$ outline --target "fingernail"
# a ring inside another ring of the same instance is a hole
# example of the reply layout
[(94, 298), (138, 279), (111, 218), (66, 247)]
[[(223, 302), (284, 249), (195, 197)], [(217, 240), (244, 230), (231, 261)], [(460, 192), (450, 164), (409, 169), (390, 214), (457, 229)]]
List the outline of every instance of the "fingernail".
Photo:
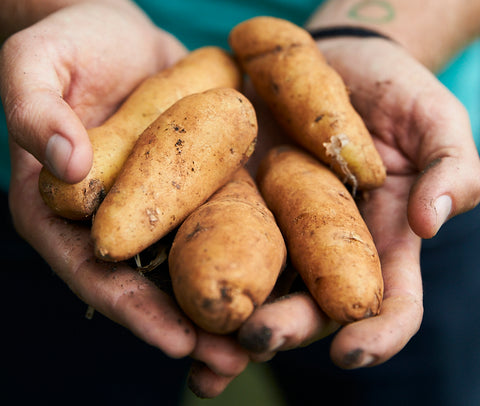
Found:
[(47, 143), (46, 150), (46, 165), (48, 169), (52, 172), (52, 174), (61, 179), (63, 178), (67, 169), (69, 161), (71, 156), (72, 150), (72, 146), (70, 142), (65, 138), (57, 134), (51, 136)]
[(253, 331), (249, 331), (246, 333), (240, 333), (238, 338), (241, 346), (246, 349), (255, 353), (261, 353), (267, 351), (271, 345), (271, 340), (273, 333), (271, 329), (267, 326), (263, 326), (258, 329), (253, 329)]
[(187, 386), (192, 392), (195, 395), (199, 398), (203, 399), (207, 397), (204, 393), (202, 389), (196, 380), (196, 376), (199, 372), (199, 371), (205, 367), (204, 363), (197, 361), (193, 361), (187, 377)]
[(434, 207), (436, 214), (436, 223), (435, 227), (437, 232), (449, 217), (452, 207), (452, 201), (449, 195), (444, 195), (439, 197), (438, 197), (434, 203)]
[(376, 358), (370, 354), (366, 354), (363, 349), (355, 349), (346, 354), (343, 359), (343, 367), (349, 369), (359, 368), (366, 367), (371, 365), (375, 362)]
[(271, 345), (270, 351), (272, 352), (276, 352), (284, 349), (284, 346), (287, 341), (285, 337), (279, 337), (275, 340), (272, 340)]

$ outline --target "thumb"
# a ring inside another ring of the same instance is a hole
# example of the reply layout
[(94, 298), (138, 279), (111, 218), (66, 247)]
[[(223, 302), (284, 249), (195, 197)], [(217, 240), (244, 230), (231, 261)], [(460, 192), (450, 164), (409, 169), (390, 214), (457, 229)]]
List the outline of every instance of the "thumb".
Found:
[(6, 104), (5, 111), (10, 135), (14, 141), (37, 158), (43, 164), (56, 176), (60, 179), (70, 183), (78, 182), (87, 175), (92, 164), (92, 150), (87, 133), (79, 118), (62, 98), (48, 88), (29, 92), (20, 92), (12, 105)]
[(470, 131), (466, 131), (469, 137), (455, 137), (455, 145), (443, 145), (441, 148), (437, 147), (438, 154), (434, 154), (431, 159), (427, 160), (428, 164), (417, 179), (410, 192), (408, 207), (408, 217), (410, 225), (413, 231), (422, 238), (432, 238), (449, 218), (472, 209), (480, 202), (480, 162), (477, 150)]
[(21, 50), (13, 48), (16, 45), (7, 40), (2, 51), (0, 68), (1, 80), (1, 95), (6, 117), (9, 134), (12, 140), (29, 152), (59, 178), (70, 183), (78, 182), (86, 176), (92, 164), (92, 150), (87, 132), (80, 119), (63, 98), (62, 87), (54, 68), (46, 62), (36, 59), (35, 55), (22, 55)]

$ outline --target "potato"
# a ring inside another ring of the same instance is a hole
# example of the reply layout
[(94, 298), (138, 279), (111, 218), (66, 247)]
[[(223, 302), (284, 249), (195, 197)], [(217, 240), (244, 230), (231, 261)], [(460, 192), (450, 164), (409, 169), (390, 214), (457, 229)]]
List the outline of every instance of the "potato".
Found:
[(117, 261), (131, 258), (177, 227), (193, 210), (201, 204), (230, 178), (248, 159), (253, 152), (257, 134), (257, 124), (255, 112), (249, 100), (236, 90), (229, 88), (219, 88), (187, 96), (178, 101), (155, 120), (140, 136), (111, 189), (98, 209), (93, 219), (92, 232), (96, 255), (104, 260)]
[(321, 309), (331, 318), (339, 323), (344, 324), (378, 314), (383, 298), (383, 282), (379, 257), (371, 235), (357, 208), (355, 202), (343, 183), (323, 164), (308, 153), (294, 147), (280, 146), (270, 151), (261, 162), (258, 173), (258, 182), (259, 188), (268, 206), (274, 214), (286, 241), (290, 260), (301, 276), (309, 290)]
[(237, 330), (251, 314), (257, 306), (263, 304), (273, 289), (278, 276), (285, 265), (286, 251), (284, 240), (272, 214), (266, 206), (253, 180), (243, 167), (229, 182), (220, 189), (204, 204), (199, 207), (183, 222), (175, 236), (168, 259), (174, 294), (180, 306), (193, 322), (207, 331), (219, 334), (226, 334)]
[(277, 120), (294, 141), (308, 150), (324, 162), (332, 167), (342, 180), (352, 185), (353, 189), (370, 189), (380, 186), (385, 178), (385, 168), (369, 133), (362, 120), (351, 104), (346, 86), (337, 72), (328, 65), (313, 39), (307, 31), (287, 21), (271, 17), (257, 17), (238, 24), (230, 33), (229, 42), (242, 67), (249, 76), (256, 90), (272, 111)]
[(183, 96), (218, 87), (230, 87), (240, 89), (242, 81), (242, 74), (230, 54), (216, 47), (204, 47), (190, 53), (175, 65), (148, 78), (132, 93), (113, 116), (100, 126), (88, 130), (93, 149), (93, 165), (87, 177), (79, 183), (69, 184), (59, 180), (44, 167), (40, 173), (39, 188), (42, 198), (51, 209), (60, 216), (74, 220), (80, 220), (90, 218), (111, 187), (119, 171), (142, 131), (164, 111)]

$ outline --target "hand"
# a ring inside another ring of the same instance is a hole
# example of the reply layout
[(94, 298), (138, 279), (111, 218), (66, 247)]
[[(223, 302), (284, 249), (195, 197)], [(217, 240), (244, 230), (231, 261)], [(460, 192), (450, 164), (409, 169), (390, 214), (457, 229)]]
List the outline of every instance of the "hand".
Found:
[(9, 38), (3, 46), (0, 62), (2, 77), (0, 91), (8, 122), (10, 135), (13, 141), (31, 153), (61, 179), (73, 183), (83, 179), (90, 169), (92, 158), (90, 143), (85, 129), (99, 124), (115, 110), (118, 105), (143, 78), (170, 65), (187, 52), (182, 45), (168, 34), (156, 28), (140, 10), (133, 6), (127, 7), (125, 2), (118, 2), (117, 8), (99, 2), (95, 4), (83, 3), (62, 9)]
[(170, 296), (124, 263), (110, 264), (98, 261), (94, 258), (88, 225), (66, 221), (53, 215), (40, 198), (38, 191), (38, 177), (42, 164), (68, 182), (79, 181), (91, 168), (91, 152), (86, 128), (100, 124), (134, 88), (146, 76), (171, 65), (186, 53), (184, 47), (168, 34), (158, 29), (136, 8), (123, 5), (107, 8), (103, 4), (90, 2), (63, 9), (13, 36), (5, 43), (0, 56), (0, 88), (10, 132), (12, 171), (10, 198), (11, 210), (16, 229), (37, 251), (79, 297), (98, 311), (127, 328), (143, 340), (174, 358), (189, 355), (203, 363), (194, 368), (199, 381), (192, 380), (198, 394), (209, 397), (218, 394), (248, 363), (247, 353), (231, 338), (214, 336), (194, 327), (178, 308)]
[[(376, 365), (386, 361), (401, 350), (418, 330), (423, 316), (422, 285), (419, 262), (421, 238), (432, 238), (447, 219), (474, 207), (480, 201), (480, 164), (471, 133), (468, 117), (463, 107), (438, 81), (434, 76), (396, 44), (381, 39), (337, 39), (321, 43), (324, 54), (345, 80), (350, 90), (354, 105), (364, 119), (384, 160), (388, 173), (385, 185), (367, 194), (359, 203), (360, 209), (373, 235), (381, 258), (385, 287), (384, 302), (379, 316), (356, 322), (339, 329), (332, 343), (331, 358), (341, 368), (353, 368)], [(331, 333), (339, 327), (325, 316), (307, 293), (299, 291), (260, 307), (242, 327), (239, 333), (239, 339), (243, 346), (251, 351), (252, 360), (263, 361), (272, 358), (276, 352), (306, 345)]]

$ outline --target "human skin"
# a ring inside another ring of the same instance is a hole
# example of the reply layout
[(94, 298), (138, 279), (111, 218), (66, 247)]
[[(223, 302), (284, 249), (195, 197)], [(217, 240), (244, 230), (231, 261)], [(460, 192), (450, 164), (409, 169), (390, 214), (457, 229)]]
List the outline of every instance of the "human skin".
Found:
[(366, 0), (342, 0), (325, 2), (311, 17), (305, 26), (311, 29), (316, 28), (343, 25), (351, 25), (373, 29), (385, 34), (404, 47), (413, 57), (431, 70), (435, 72), (445, 65), (459, 50), (480, 35), (480, 28), (478, 22), (480, 15), (480, 3), (467, 0), (426, 0), (421, 3), (421, 8), (416, 1), (388, 0), (384, 1)]
[[(128, 266), (120, 264), (115, 267), (98, 261), (94, 258), (88, 226), (66, 221), (54, 215), (41, 200), (38, 191), (38, 175), (43, 163), (55, 168), (57, 173), (66, 180), (74, 181), (82, 178), (89, 170), (89, 142), (84, 129), (102, 122), (143, 78), (170, 65), (186, 54), (186, 49), (171, 36), (155, 27), (138, 9), (126, 3), (118, 7), (99, 2), (74, 5), (51, 14), (32, 26), (14, 35), (4, 44), (0, 58), (0, 69), (3, 75), (0, 90), (9, 128), (12, 166), (11, 186), (9, 196), (13, 220), (18, 233), (28, 241), (76, 295), (99, 312), (129, 329), (141, 339), (174, 358), (191, 356), (223, 378), (238, 375), (248, 363), (248, 354), (231, 338), (210, 335), (195, 327), (182, 313), (171, 298)], [(61, 134), (73, 151), (68, 155), (61, 150), (53, 163), (48, 161), (48, 144), (53, 134)], [(70, 161), (58, 163), (63, 155), (70, 156)]]
[[(74, 292), (87, 303), (172, 357), (191, 356), (198, 361), (193, 365), (189, 379), (192, 390), (204, 397), (216, 397), (247, 365), (249, 360), (262, 361), (271, 358), (276, 352), (308, 344), (339, 328), (320, 312), (309, 295), (298, 292), (259, 308), (239, 332), (240, 343), (249, 349), (248, 353), (233, 339), (208, 334), (194, 327), (173, 304), (168, 296), (123, 265), (112, 275), (109, 266), (94, 262), (87, 228), (69, 223), (50, 214), (36, 191), (39, 170), (44, 163), (67, 181), (76, 182), (88, 172), (91, 159), (85, 128), (101, 123), (144, 77), (175, 62), (186, 51), (171, 36), (156, 28), (130, 3), (121, 1), (118, 6), (104, 2), (86, 2), (56, 12), (46, 11), (24, 21), (8, 33), (29, 26), (6, 41), (0, 56), (0, 92), (5, 109), (11, 137), (12, 176), (10, 199), (16, 229), (45, 259)], [(413, 6), (404, 10), (399, 1), (390, 3), (407, 24), (399, 23), (390, 32), (383, 23), (381, 29), (403, 45), (380, 39), (339, 38), (319, 41), (319, 46), (332, 65), (340, 72), (350, 89), (353, 103), (367, 123), (388, 170), (386, 185), (371, 194), (360, 206), (373, 235), (382, 261), (385, 292), (383, 311), (379, 316), (349, 325), (338, 331), (331, 348), (332, 359), (341, 367), (352, 368), (382, 363), (398, 352), (418, 330), (423, 314), (421, 278), (419, 264), (420, 238), (432, 237), (446, 219), (475, 206), (480, 198), (479, 165), (467, 115), (463, 107), (437, 80), (432, 72), (477, 33), (471, 33), (452, 42), (442, 42), (439, 61), (431, 63), (401, 35), (402, 29), (412, 30), (412, 13), (417, 14), (414, 1), (402, 1)], [(256, 162), (268, 146), (277, 143), (280, 132), (249, 88), (246, 95), (257, 103), (263, 134), (249, 169), (255, 172)], [(429, 29), (441, 30), (444, 24), (440, 13), (459, 14), (450, 30), (469, 31), (461, 19), (472, 14), (462, 11), (473, 4), (463, 1), (449, 7), (451, 0), (433, 2), (428, 11), (438, 16), (437, 26), (428, 24)], [(357, 22), (348, 17), (348, 11), (360, 2), (334, 0), (317, 13), (311, 24)], [(68, 142), (51, 143), (53, 134), (59, 134)], [(420, 27), (416, 27), (418, 38), (428, 41)], [(262, 345), (253, 347), (252, 342), (260, 336)], [(130, 69), (132, 60), (144, 70)], [(376, 24), (361, 22), (365, 26), (380, 29)], [(1, 8), (16, 2), (3, 1)], [(97, 47), (90, 47), (92, 34)], [(36, 56), (39, 49), (43, 51), (41, 59)], [(39, 24), (29, 25), (41, 18)]]
[[(422, 24), (414, 25), (408, 23), (417, 12), (413, 2), (388, 2), (397, 19), (376, 24), (348, 16), (353, 8), (365, 3), (388, 4), (381, 2), (329, 1), (310, 21), (309, 28), (337, 25), (360, 25), (381, 31), (395, 40), (345, 37), (318, 41), (318, 45), (328, 60), (344, 79), (350, 91), (353, 104), (365, 120), (386, 165), (388, 176), (384, 186), (372, 192), (358, 204), (373, 235), (382, 263), (385, 288), (384, 302), (379, 316), (350, 324), (339, 330), (331, 345), (331, 358), (342, 368), (355, 368), (380, 364), (399, 352), (418, 330), (423, 317), (422, 286), (419, 262), (421, 238), (432, 238), (447, 219), (477, 206), (480, 196), (479, 172), (480, 166), (466, 110), (450, 92), (441, 85), (432, 73), (478, 34), (472, 27), (472, 13), (476, 13), (478, 22), (478, 6), (468, 2), (437, 2), (428, 9), (434, 19), (421, 18)], [(241, 343), (252, 350), (252, 358), (262, 362), (270, 358), (277, 352), (304, 345), (324, 336), (326, 331), (334, 328), (307, 294), (301, 292), (260, 308), (241, 329), (239, 337)], [(444, 30), (442, 15), (447, 11), (457, 16), (448, 16), (450, 31), (458, 30), (464, 33), (441, 44), (434, 44), (437, 50), (434, 59), (429, 51), (429, 38), (438, 38), (431, 32)], [(418, 38), (411, 35), (412, 27), (417, 30)]]

